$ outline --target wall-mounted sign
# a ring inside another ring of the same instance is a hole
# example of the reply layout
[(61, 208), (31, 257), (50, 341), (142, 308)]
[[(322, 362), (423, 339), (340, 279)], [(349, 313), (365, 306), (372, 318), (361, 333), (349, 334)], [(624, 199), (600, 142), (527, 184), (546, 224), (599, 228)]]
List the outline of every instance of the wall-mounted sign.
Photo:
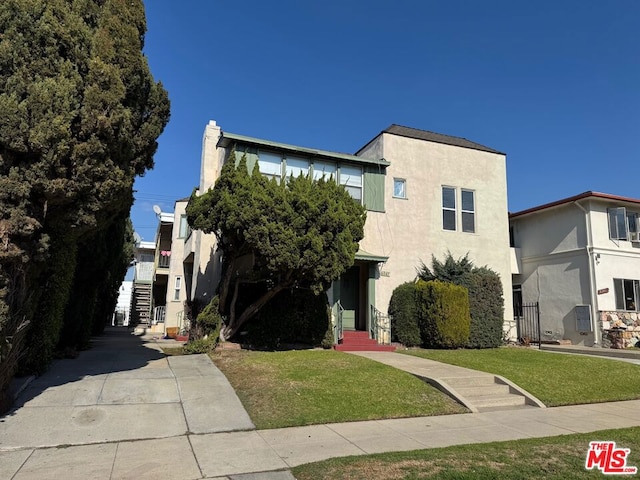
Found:
[(386, 271), (381, 271), (380, 274), (381, 277), (390, 277), (390, 272)]
[(609, 288), (605, 288), (597, 290), (597, 294), (599, 295), (601, 294), (605, 294), (609, 292)]

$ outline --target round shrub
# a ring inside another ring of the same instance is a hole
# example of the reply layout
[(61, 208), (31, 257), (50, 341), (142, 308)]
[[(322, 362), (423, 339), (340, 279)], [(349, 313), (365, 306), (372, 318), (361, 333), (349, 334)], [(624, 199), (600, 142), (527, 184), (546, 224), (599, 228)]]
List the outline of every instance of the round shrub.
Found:
[(388, 311), (391, 321), (391, 327), (392, 341), (397, 341), (408, 347), (417, 346), (422, 343), (418, 323), (418, 319), (416, 310), (415, 295), (416, 288), (414, 282), (407, 282), (396, 287), (392, 295), (389, 305)]

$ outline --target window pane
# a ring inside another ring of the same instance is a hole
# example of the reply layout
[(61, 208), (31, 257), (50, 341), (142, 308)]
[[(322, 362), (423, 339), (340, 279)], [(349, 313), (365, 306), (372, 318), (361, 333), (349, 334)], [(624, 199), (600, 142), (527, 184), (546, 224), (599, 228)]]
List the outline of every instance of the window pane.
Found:
[(635, 305), (635, 309), (636, 311), (640, 311), (640, 307), (639, 303), (640, 299), (640, 281), (636, 280), (634, 280), (634, 285)]
[(338, 179), (337, 178), (337, 168), (335, 163), (316, 161), (313, 165), (313, 179), (318, 180), (324, 177), (327, 181), (332, 175), (334, 180)]
[(359, 201), (363, 200), (362, 199), (362, 188), (357, 187), (345, 186), (346, 191), (351, 195), (351, 197)]
[(442, 202), (443, 208), (448, 208), (455, 209), (456, 205), (455, 198), (455, 188), (443, 187), (442, 190)]
[(443, 228), (446, 230), (451, 230), (455, 231), (456, 229), (455, 212), (454, 210), (443, 210)]
[(394, 194), (393, 192), (394, 197), (402, 198), (406, 198), (406, 181), (403, 179), (394, 179)]
[(475, 231), (475, 215), (474, 213), (462, 212), (462, 228), (463, 232), (474, 233)]
[(621, 279), (614, 279), (614, 290), (616, 301), (616, 310), (624, 310), (624, 294), (623, 283)]
[(277, 154), (274, 154), (261, 151), (259, 154), (259, 171), (266, 176), (270, 177), (280, 177), (282, 173), (281, 164), (281, 156)]
[(189, 226), (188, 224), (186, 215), (182, 215), (180, 218), (179, 233), (179, 238), (184, 238), (188, 236), (188, 232)]
[(471, 211), (471, 212), (475, 211), (474, 204), (474, 192), (472, 191), (467, 190), (463, 190), (461, 191), (462, 201), (462, 210), (465, 211)]
[(357, 187), (362, 187), (362, 171), (360, 167), (340, 166), (340, 184), (348, 186)]
[(634, 288), (634, 280), (623, 280), (624, 290), (625, 310), (631, 310), (635, 311), (636, 307), (634, 295), (635, 295)]
[(309, 168), (309, 164), (308, 160), (300, 158), (290, 157), (286, 157), (286, 177), (289, 178), (292, 176), (296, 178), (301, 175), (306, 176), (308, 173)]
[(626, 212), (624, 207), (619, 208), (614, 208), (608, 209), (609, 222), (610, 238), (618, 240), (627, 240), (626, 219)]
[(638, 230), (637, 226), (638, 228), (637, 214), (635, 213), (627, 213), (627, 217), (629, 232), (637, 232)]

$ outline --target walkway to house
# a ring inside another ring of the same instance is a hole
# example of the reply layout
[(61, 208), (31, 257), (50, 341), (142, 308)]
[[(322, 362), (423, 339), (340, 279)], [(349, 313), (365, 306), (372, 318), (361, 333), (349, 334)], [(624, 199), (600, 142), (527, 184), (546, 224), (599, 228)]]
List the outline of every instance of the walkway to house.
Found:
[(0, 419), (0, 478), (14, 480), (63, 479), (158, 479), (179, 480), (213, 478), (286, 480), (293, 478), (287, 470), (292, 466), (339, 456), (417, 449), (594, 431), (640, 425), (640, 400), (634, 401), (552, 408), (534, 408), (443, 416), (357, 422), (256, 431), (227, 381), (205, 355), (164, 358), (155, 342), (146, 343), (122, 330), (114, 330), (96, 340), (93, 349), (82, 353), (78, 360), (57, 362), (49, 372), (31, 383), (19, 398), (14, 410)]

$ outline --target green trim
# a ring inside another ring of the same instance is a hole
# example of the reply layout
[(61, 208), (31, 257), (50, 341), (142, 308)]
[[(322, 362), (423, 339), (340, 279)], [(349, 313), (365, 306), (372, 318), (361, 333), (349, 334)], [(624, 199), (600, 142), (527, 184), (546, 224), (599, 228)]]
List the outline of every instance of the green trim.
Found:
[(315, 149), (303, 147), (260, 139), (231, 133), (223, 133), (217, 145), (225, 148), (234, 142), (252, 145), (256, 147), (264, 147), (284, 151), (297, 153), (313, 157), (317, 157), (339, 161), (347, 161), (355, 163), (370, 165), (389, 166), (390, 163), (382, 158), (377, 160), (365, 158), (353, 155)]
[(365, 261), (379, 263), (383, 263), (387, 261), (389, 257), (385, 256), (375, 255), (360, 249), (356, 252), (355, 256), (355, 260)]

